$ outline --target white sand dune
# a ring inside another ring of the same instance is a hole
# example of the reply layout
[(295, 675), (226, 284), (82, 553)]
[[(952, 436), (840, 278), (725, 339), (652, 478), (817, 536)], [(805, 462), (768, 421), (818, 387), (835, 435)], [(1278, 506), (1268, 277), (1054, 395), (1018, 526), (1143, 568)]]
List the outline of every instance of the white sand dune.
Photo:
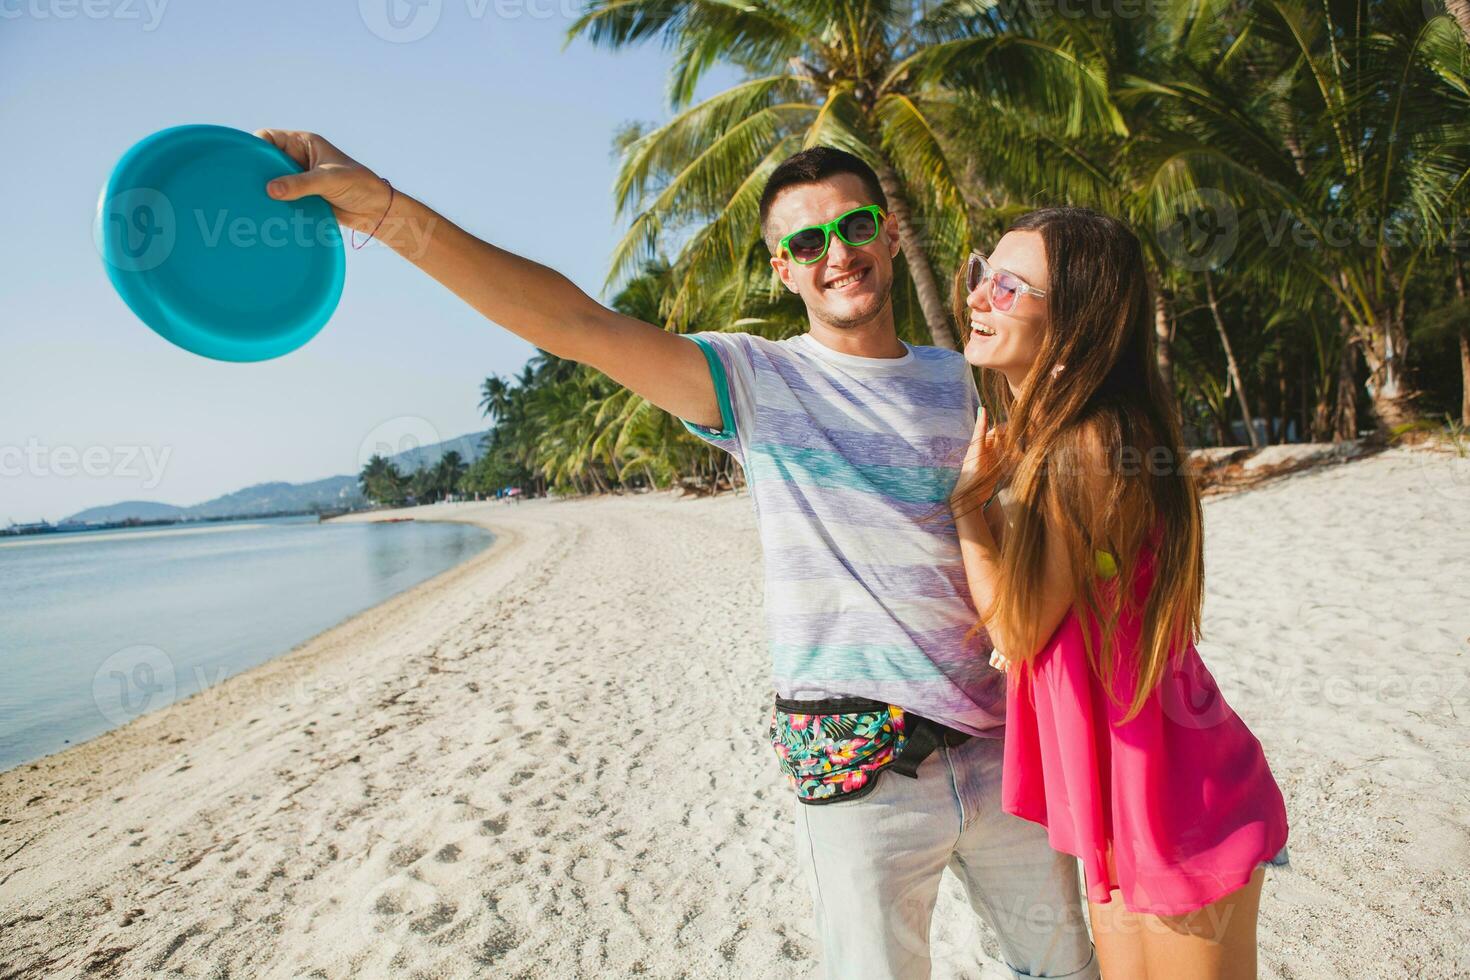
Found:
[[(748, 497), (687, 501), (655, 495), (586, 501), (420, 507), (412, 516), (482, 522), (500, 535), (491, 550), (260, 667), (69, 751), (0, 775), (0, 976), (356, 977), (577, 976), (795, 977), (819, 972), (807, 894), (788, 843), (790, 799), (763, 735), (769, 707), (758, 546)], [(1470, 966), (1470, 462), (1424, 451), (1397, 450), (1207, 502), (1206, 658), (1232, 703), (1261, 739), (1289, 801), (1293, 869), (1269, 876), (1261, 918), (1263, 977), (1464, 977)], [(935, 922), (936, 977), (1000, 976), (986, 956), (995, 946), (947, 880)]]

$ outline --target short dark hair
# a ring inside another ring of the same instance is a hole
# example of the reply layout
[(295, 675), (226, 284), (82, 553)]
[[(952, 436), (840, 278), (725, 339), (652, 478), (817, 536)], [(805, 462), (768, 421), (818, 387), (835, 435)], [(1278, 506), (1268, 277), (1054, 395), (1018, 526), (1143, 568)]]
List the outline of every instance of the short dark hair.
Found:
[(767, 224), (771, 206), (779, 194), (790, 187), (815, 183), (843, 174), (850, 174), (859, 178), (872, 202), (887, 210), (887, 201), (876, 173), (867, 163), (853, 154), (833, 147), (818, 145), (799, 152), (782, 161), (772, 172), (765, 185), (759, 202), (759, 218), (762, 235), (773, 253), (776, 245), (769, 234)]

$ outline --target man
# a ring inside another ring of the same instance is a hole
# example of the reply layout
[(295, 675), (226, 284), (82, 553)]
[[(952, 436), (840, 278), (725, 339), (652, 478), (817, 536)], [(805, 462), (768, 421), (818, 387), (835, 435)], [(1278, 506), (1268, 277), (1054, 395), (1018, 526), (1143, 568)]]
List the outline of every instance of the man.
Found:
[(400, 193), (314, 133), (261, 131), (307, 170), (271, 182), (268, 193), (283, 200), (319, 193), (349, 228), (376, 234), (487, 317), (545, 351), (590, 365), (685, 421), (690, 430), (740, 459), (750, 482), (765, 554), (767, 611), (778, 698), (790, 705), (895, 705), (908, 717), (910, 751), (852, 797), (794, 803), (796, 846), (810, 883), (828, 975), (928, 976), (928, 930), (942, 872), (947, 865), (961, 878), (974, 909), (994, 927), (1015, 976), (1097, 977), (1097, 968), (1082, 920), (1074, 860), (1051, 851), (1042, 827), (1002, 813), (999, 802), (1004, 681), (968, 630), (976, 618), (947, 506), (979, 406), (972, 378), (960, 354), (904, 344), (896, 336), (890, 295), (899, 241), (874, 171), (848, 153), (818, 146), (788, 159), (771, 174), (760, 205), (762, 228), (777, 275), (808, 307), (809, 332), (783, 342), (718, 331), (681, 336), (609, 311), (552, 270), (482, 242)]

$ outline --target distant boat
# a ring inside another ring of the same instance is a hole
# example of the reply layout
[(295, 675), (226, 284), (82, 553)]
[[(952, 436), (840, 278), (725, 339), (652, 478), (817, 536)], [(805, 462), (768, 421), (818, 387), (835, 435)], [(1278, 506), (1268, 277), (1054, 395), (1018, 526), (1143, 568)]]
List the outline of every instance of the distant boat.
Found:
[(56, 531), (57, 527), (44, 520), (39, 522), (27, 523), (10, 523), (5, 529), (0, 529), (0, 533), (11, 535), (17, 535), (51, 533)]
[(386, 518), (372, 521), (369, 523), (387, 523), (410, 522), (416, 520), (412, 517), (397, 517), (393, 518)]

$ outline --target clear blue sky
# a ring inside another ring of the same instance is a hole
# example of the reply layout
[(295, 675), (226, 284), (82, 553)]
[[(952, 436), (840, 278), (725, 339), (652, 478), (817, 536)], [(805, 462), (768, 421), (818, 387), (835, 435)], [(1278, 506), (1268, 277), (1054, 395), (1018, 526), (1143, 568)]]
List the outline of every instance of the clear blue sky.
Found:
[(479, 236), (556, 267), (598, 296), (620, 228), (612, 208), (612, 134), (624, 122), (666, 120), (665, 54), (656, 46), (615, 54), (562, 40), (581, 0), (249, 0), (0, 0), (0, 131), (5, 133), (0, 236), (0, 523), (58, 519), (89, 506), (136, 498), (186, 505), (265, 480), (305, 481), (355, 471), (363, 439), (390, 419), (420, 418), (444, 439), (479, 429), (478, 388), (485, 375), (516, 373), (533, 349), (473, 312), (386, 248), (349, 251), (345, 294), (332, 320), (310, 344), (284, 358), (256, 364), (217, 363), (172, 347), (136, 319), (113, 292), (90, 237), (98, 193), (115, 161), (132, 143), (161, 128), (184, 123), (312, 129)]

